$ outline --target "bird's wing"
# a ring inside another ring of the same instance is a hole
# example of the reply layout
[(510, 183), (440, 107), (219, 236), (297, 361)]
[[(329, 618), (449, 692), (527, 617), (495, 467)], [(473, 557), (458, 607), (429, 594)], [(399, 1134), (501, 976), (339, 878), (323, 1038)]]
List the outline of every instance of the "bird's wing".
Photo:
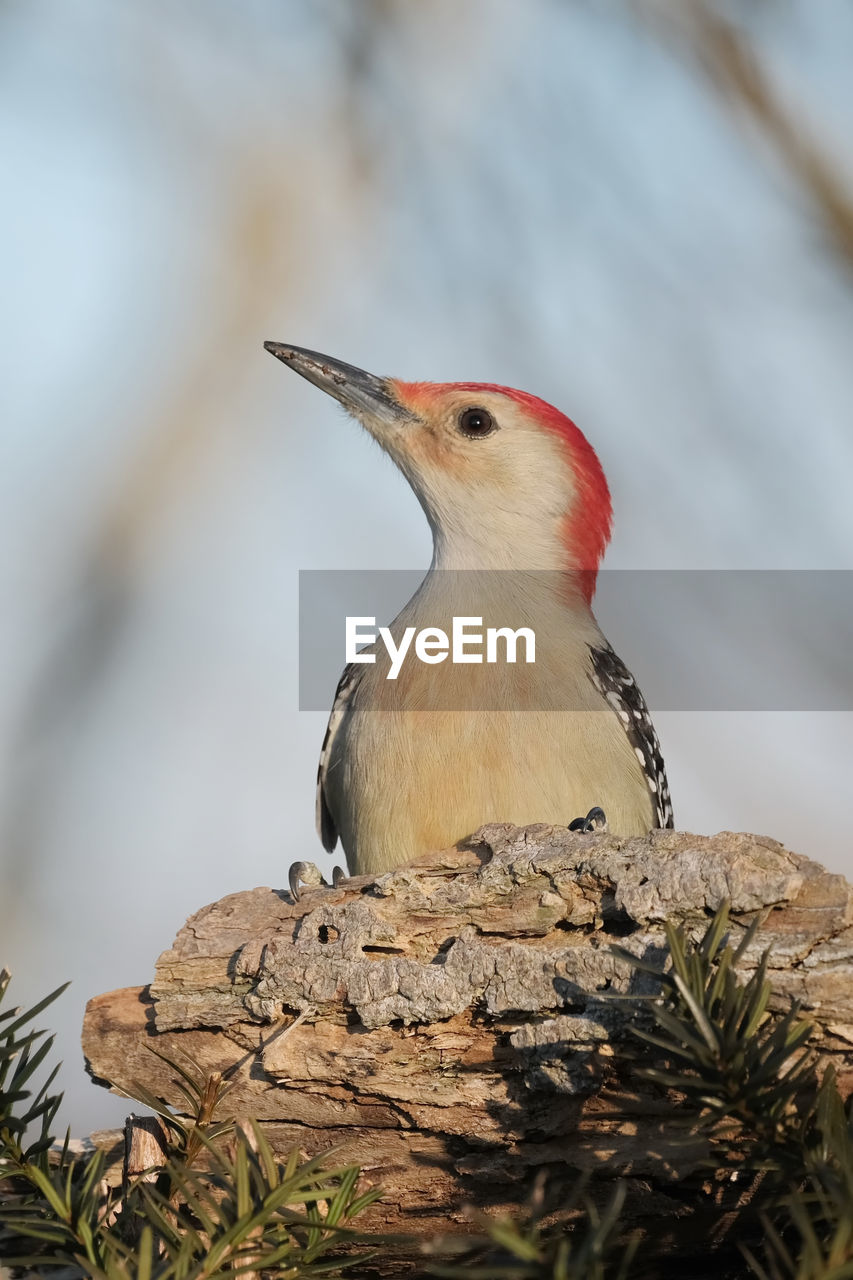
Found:
[(593, 683), (620, 719), (643, 769), (654, 805), (658, 828), (674, 828), (673, 810), (664, 762), (657, 734), (644, 698), (633, 676), (611, 647), (606, 644), (602, 647), (591, 647)]
[(316, 795), (316, 828), (326, 852), (332, 852), (337, 842), (338, 834), (333, 817), (329, 808), (325, 791), (326, 777), (332, 753), (335, 738), (346, 715), (354, 694), (364, 670), (364, 665), (351, 663), (345, 667), (337, 687), (319, 758)]

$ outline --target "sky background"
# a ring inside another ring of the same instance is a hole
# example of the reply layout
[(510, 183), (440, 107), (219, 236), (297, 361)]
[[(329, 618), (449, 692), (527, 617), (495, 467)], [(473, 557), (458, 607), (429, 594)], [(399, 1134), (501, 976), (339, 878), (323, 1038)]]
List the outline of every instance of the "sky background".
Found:
[[(825, 192), (817, 196), (790, 153), (715, 74), (689, 4), (619, 0), (362, 0), (0, 0), (3, 304), (0, 316), (0, 960), (13, 970), (15, 1002), (33, 999), (69, 977), (74, 985), (53, 1012), (68, 1103), (62, 1116), (77, 1134), (120, 1121), (127, 1107), (87, 1082), (78, 1042), (85, 999), (110, 988), (144, 983), (189, 912), (234, 890), (284, 883), (290, 862), (322, 854), (313, 829), (315, 770), (326, 714), (298, 711), (297, 600), (299, 569), (425, 568), (431, 551), (425, 520), (403, 479), (343, 411), (262, 351), (266, 337), (315, 348), (377, 372), (411, 379), (496, 381), (534, 391), (572, 415), (596, 446), (614, 491), (615, 533), (606, 564), (614, 569), (853, 569), (853, 258)], [(847, 821), (853, 713), (664, 711), (656, 716), (680, 828), (764, 832), (842, 872), (853, 874)], [(810, 0), (747, 2), (697, 10), (730, 20), (797, 135), (823, 156), (842, 192), (853, 191), (853, 8)], [(777, 641), (803, 669), (828, 647), (821, 615)], [(698, 627), (685, 629), (681, 660), (721, 661)], [(624, 619), (609, 639), (644, 682)], [(730, 660), (760, 670), (768, 655), (748, 637)], [(852, 698), (839, 660), (839, 707)], [(834, 652), (850, 657), (849, 632)]]

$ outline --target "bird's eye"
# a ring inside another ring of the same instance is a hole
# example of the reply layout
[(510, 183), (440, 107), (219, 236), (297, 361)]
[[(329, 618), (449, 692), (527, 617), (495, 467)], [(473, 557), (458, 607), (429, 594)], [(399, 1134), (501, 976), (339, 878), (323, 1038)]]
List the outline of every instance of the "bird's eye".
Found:
[(459, 418), (459, 429), (466, 436), (470, 438), (482, 438), (492, 433), (496, 428), (496, 424), (491, 414), (486, 409), (475, 407), (464, 409)]

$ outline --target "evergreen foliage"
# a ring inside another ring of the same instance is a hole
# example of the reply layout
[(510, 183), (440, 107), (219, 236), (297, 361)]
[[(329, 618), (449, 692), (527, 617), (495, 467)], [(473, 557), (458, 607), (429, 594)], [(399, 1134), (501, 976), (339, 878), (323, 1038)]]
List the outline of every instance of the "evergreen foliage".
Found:
[[(807, 1044), (812, 1029), (795, 1004), (782, 1016), (772, 1015), (767, 952), (760, 956), (751, 975), (744, 982), (735, 971), (752, 946), (760, 920), (756, 918), (736, 947), (729, 944), (729, 908), (722, 906), (698, 941), (692, 940), (685, 926), (666, 925), (668, 952), (665, 967), (618, 947), (616, 952), (636, 968), (653, 974), (661, 985), (659, 998), (638, 998), (632, 1033), (645, 1047), (642, 1053), (623, 1053), (637, 1073), (661, 1089), (672, 1103), (671, 1129), (702, 1134), (710, 1140), (710, 1158), (703, 1177), (717, 1186), (715, 1221), (704, 1216), (708, 1255), (721, 1254), (719, 1276), (756, 1276), (763, 1280), (853, 1280), (853, 1124), (849, 1107), (842, 1102), (832, 1068), (819, 1075), (816, 1058)], [(510, 1221), (483, 1225), (495, 1249), (477, 1269), (452, 1265), (435, 1273), (448, 1277), (503, 1277), (507, 1280), (623, 1280), (683, 1273), (675, 1257), (668, 1268), (657, 1241), (633, 1237), (619, 1217), (625, 1198), (618, 1188), (610, 1207), (600, 1215), (590, 1200), (581, 1200), (579, 1220), (570, 1233), (543, 1230), (534, 1217), (525, 1226)]]
[[(200, 1081), (192, 1068), (169, 1060), (190, 1119), (181, 1117), (141, 1086), (134, 1094), (160, 1117), (167, 1147), (164, 1162), (118, 1191), (106, 1188), (104, 1153), (79, 1155), (54, 1140), (53, 1126), (62, 1097), (51, 1092), (56, 1067), (39, 1086), (34, 1079), (49, 1057), (54, 1039), (32, 1025), (63, 987), (26, 1012), (0, 1010), (0, 1256), (7, 1265), (72, 1268), (64, 1273), (107, 1280), (218, 1280), (223, 1276), (268, 1274), (285, 1280), (341, 1274), (375, 1256), (387, 1242), (360, 1234), (350, 1224), (381, 1192), (358, 1193), (359, 1167), (328, 1167), (328, 1158), (276, 1157), (257, 1123), (241, 1127), (215, 1117), (228, 1090), (219, 1076)], [(757, 921), (735, 947), (730, 943), (728, 910), (722, 907), (697, 941), (682, 926), (667, 926), (668, 956), (664, 968), (620, 951), (636, 967), (656, 974), (661, 995), (639, 1002), (633, 1028), (639, 1047), (630, 1066), (663, 1092), (673, 1105), (672, 1124), (706, 1136), (711, 1157), (704, 1176), (717, 1186), (718, 1222), (710, 1224), (708, 1251), (723, 1244), (742, 1259), (736, 1274), (767, 1280), (853, 1280), (853, 1124), (831, 1068), (821, 1074), (808, 1042), (811, 1028), (796, 1006), (781, 1014), (772, 1013), (767, 954), (751, 961)], [(545, 1228), (537, 1200), (526, 1218), (486, 1220), (463, 1260), (431, 1267), (429, 1274), (471, 1280), (634, 1280), (663, 1273), (655, 1242), (631, 1233), (624, 1222), (625, 1187), (619, 1185), (602, 1211), (580, 1185), (568, 1210), (575, 1222), (570, 1231)], [(744, 980), (735, 971), (749, 962), (755, 966)], [(0, 973), (0, 1005), (10, 978)]]
[[(853, 1120), (850, 1106), (843, 1103), (832, 1067), (819, 1074), (816, 1056), (807, 1044), (812, 1029), (795, 1004), (782, 1016), (771, 1015), (771, 986), (766, 977), (769, 957), (766, 951), (745, 983), (734, 972), (753, 942), (760, 921), (756, 917), (736, 948), (728, 942), (729, 912), (723, 905), (698, 942), (690, 942), (685, 926), (666, 926), (670, 967), (661, 977), (662, 997), (652, 1005), (653, 1029), (636, 1024), (634, 1034), (662, 1056), (659, 1063), (639, 1068), (645, 1077), (675, 1095), (692, 1128), (711, 1137), (712, 1172), (718, 1181), (746, 1187), (729, 1216), (725, 1234), (739, 1244), (752, 1272), (765, 1280), (853, 1280)], [(747, 1245), (759, 1216), (765, 1244), (757, 1251)], [(634, 966), (658, 973), (657, 968), (629, 956)]]
[[(181, 1119), (143, 1088), (138, 1099), (162, 1117), (167, 1155), (162, 1169), (144, 1171), (120, 1192), (106, 1188), (104, 1153), (73, 1155), (67, 1139), (57, 1151), (51, 1130), (62, 1096), (50, 1092), (56, 1069), (34, 1090), (31, 1078), (50, 1052), (54, 1039), (32, 1028), (33, 1019), (65, 989), (61, 987), (28, 1011), (0, 1013), (0, 1256), (7, 1266), (71, 1267), (70, 1273), (105, 1280), (212, 1280), (271, 1269), (282, 1280), (297, 1280), (336, 1275), (367, 1258), (359, 1249), (342, 1260), (329, 1255), (359, 1237), (346, 1225), (380, 1194), (376, 1189), (357, 1195), (358, 1167), (332, 1167), (324, 1157), (303, 1161), (295, 1150), (284, 1162), (274, 1155), (258, 1124), (244, 1130), (213, 1118), (225, 1092), (220, 1077), (201, 1083), (183, 1066), (171, 1061), (191, 1119)], [(0, 1001), (8, 990), (9, 974), (0, 974)], [(25, 1136), (34, 1125), (38, 1135), (31, 1141)]]

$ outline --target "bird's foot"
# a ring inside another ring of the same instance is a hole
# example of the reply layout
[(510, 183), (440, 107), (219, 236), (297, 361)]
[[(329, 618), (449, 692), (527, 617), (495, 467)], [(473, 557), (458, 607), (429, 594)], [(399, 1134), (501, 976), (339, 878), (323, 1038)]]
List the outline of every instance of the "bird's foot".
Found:
[(592, 807), (585, 817), (578, 817), (569, 824), (568, 830), (587, 833), (594, 832), (602, 833), (608, 830), (606, 814), (599, 806)]
[[(298, 861), (291, 865), (288, 875), (288, 881), (291, 895), (294, 901), (298, 902), (300, 898), (300, 886), (311, 887), (328, 886), (322, 874), (313, 862)], [(341, 867), (335, 866), (332, 873), (332, 887), (337, 888), (347, 879), (346, 875)]]

